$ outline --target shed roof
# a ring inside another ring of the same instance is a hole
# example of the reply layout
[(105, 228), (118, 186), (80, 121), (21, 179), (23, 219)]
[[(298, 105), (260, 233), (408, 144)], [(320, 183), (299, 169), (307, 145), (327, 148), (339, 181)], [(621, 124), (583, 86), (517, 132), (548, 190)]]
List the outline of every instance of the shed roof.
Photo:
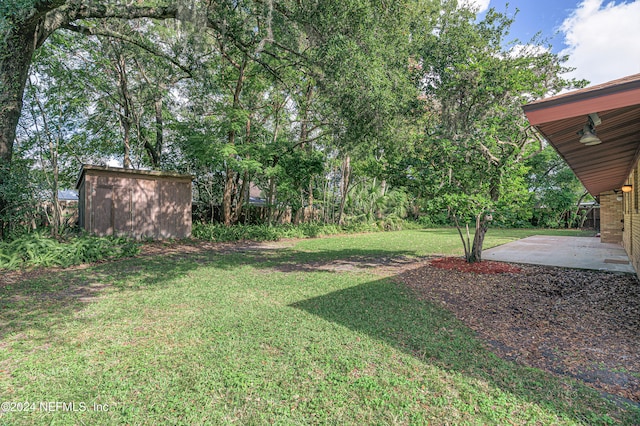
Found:
[(91, 172), (121, 174), (128, 175), (132, 177), (145, 178), (170, 178), (182, 180), (193, 180), (194, 176), (189, 174), (181, 174), (173, 172), (132, 169), (127, 169), (114, 167), (90, 165), (84, 164), (79, 173), (76, 183), (76, 189), (78, 189), (83, 178), (87, 172)]
[[(640, 73), (623, 78), (530, 103), (522, 107), (530, 123), (551, 143), (572, 169), (590, 193), (595, 196), (607, 191), (619, 188), (624, 184), (640, 155)], [(602, 122), (596, 129), (597, 135), (603, 143), (587, 147), (579, 142), (580, 137), (578, 133), (587, 122), (587, 116), (592, 113), (597, 113)]]
[(64, 201), (78, 201), (79, 197), (77, 191), (72, 189), (61, 189), (63, 190), (58, 190), (58, 199)]

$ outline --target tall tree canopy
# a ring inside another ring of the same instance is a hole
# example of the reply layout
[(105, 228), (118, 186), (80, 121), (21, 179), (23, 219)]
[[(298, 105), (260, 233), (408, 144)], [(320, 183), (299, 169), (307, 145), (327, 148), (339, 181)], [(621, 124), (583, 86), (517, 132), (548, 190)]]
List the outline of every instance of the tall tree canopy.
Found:
[(531, 130), (521, 111), (521, 105), (575, 84), (562, 78), (562, 74), (568, 70), (562, 66), (563, 59), (539, 45), (524, 45), (516, 42), (508, 43), (506, 37), (513, 18), (490, 9), (480, 22), (471, 10), (457, 8), (457, 2), (443, 2), (443, 11), (435, 17), (431, 31), (423, 35), (414, 63), (418, 81), (423, 91), (425, 114), (425, 133), (423, 141), (429, 174), (426, 181), (430, 195), (440, 210), (448, 209), (458, 227), (471, 216), (475, 219), (475, 234), (473, 244), (461, 234), (467, 258), (471, 262), (481, 260), (482, 243), (489, 221), (493, 220), (495, 210), (500, 214), (517, 214), (518, 207), (528, 204), (528, 188), (524, 185), (525, 161), (542, 149), (541, 142)]
[[(160, 45), (157, 37), (147, 24), (140, 25), (132, 32), (133, 26), (122, 25), (122, 21), (144, 19), (180, 21), (189, 26), (216, 49), (214, 54), (238, 71), (231, 108), (236, 119), (242, 107), (241, 99), (249, 67), (257, 67), (271, 76), (274, 82), (288, 88), (299, 86), (310, 95), (309, 102), (314, 99), (313, 91), (325, 91), (324, 101), (338, 112), (343, 125), (341, 132), (352, 142), (367, 137), (371, 138), (385, 125), (393, 108), (395, 95), (401, 76), (393, 66), (403, 62), (392, 55), (392, 48), (403, 42), (395, 36), (395, 24), (402, 23), (407, 15), (401, 1), (391, 5), (359, 0), (312, 2), (298, 2), (271, 0), (248, 0), (235, 2), (185, 1), (174, 2), (142, 1), (137, 2), (73, 0), (11, 0), (0, 6), (0, 122), (0, 162), (8, 169), (12, 159), (17, 126), (22, 109), (22, 99), (33, 55), (55, 31), (64, 30), (88, 36), (105, 37), (102, 50), (109, 55), (120, 99), (116, 101), (120, 127), (124, 136), (125, 166), (129, 166), (133, 133), (138, 125), (130, 79), (133, 71), (148, 79), (147, 65), (132, 69), (133, 58), (121, 47), (123, 42), (143, 51), (170, 58), (172, 54)], [(304, 112), (300, 129), (301, 146), (308, 135), (309, 105), (297, 105)], [(158, 165), (161, 146), (152, 146), (147, 139), (145, 146), (153, 164)], [(173, 56), (172, 63), (190, 74), (193, 70), (187, 66), (202, 66), (209, 58), (198, 63), (182, 64), (180, 56)], [(230, 146), (235, 145), (236, 128), (231, 127), (227, 133)], [(225, 195), (225, 222), (230, 215), (229, 197)], [(233, 174), (228, 167), (226, 189), (232, 186)], [(157, 90), (150, 95), (158, 103), (163, 99)], [(138, 131), (138, 136), (143, 137), (145, 132)], [(159, 107), (156, 116), (161, 117)]]
[[(526, 45), (507, 41), (508, 31), (514, 17), (491, 10), (479, 21), (474, 12), (453, 1), (414, 1), (332, 0), (309, 2), (286, 0), (244, 0), (228, 2), (201, 0), (164, 1), (6, 0), (0, 7), (0, 220), (7, 218), (16, 199), (13, 175), (29, 169), (13, 160), (27, 158), (48, 177), (50, 192), (69, 181), (79, 163), (118, 159), (124, 167), (149, 167), (194, 173), (199, 214), (230, 224), (246, 219), (251, 190), (260, 189), (267, 204), (266, 222), (278, 220), (287, 205), (295, 220), (320, 220), (346, 223), (357, 220), (392, 222), (411, 213), (416, 218), (426, 212), (435, 218), (448, 213), (461, 223), (475, 218), (479, 232), (474, 247), (480, 249), (489, 211), (506, 224), (531, 217), (531, 209), (522, 205), (536, 187), (525, 179), (541, 144), (527, 126), (519, 105), (575, 83), (562, 79), (563, 61), (536, 39)], [(480, 252), (468, 243), (469, 259), (480, 259)]]

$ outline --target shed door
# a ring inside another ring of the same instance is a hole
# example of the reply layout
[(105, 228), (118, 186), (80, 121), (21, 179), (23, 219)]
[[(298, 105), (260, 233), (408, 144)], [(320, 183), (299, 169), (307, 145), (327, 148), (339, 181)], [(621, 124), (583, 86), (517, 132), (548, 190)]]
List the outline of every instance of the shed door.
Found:
[(123, 236), (121, 235), (130, 236), (132, 233), (132, 217), (131, 192), (130, 188), (119, 186), (114, 186), (113, 192), (114, 202), (113, 217), (114, 235)]
[(113, 199), (112, 201), (113, 190), (112, 186), (97, 186), (95, 190), (95, 195), (93, 199), (93, 233), (100, 236), (113, 235)]

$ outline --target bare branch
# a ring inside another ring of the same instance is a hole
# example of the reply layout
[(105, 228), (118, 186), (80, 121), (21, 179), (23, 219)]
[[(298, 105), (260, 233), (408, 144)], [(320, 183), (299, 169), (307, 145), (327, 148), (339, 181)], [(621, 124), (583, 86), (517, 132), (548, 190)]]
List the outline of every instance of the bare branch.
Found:
[(487, 147), (481, 142), (479, 142), (480, 149), (483, 154), (485, 157), (491, 164), (498, 165), (500, 164), (500, 159), (496, 157), (496, 156), (492, 154), (488, 147)]
[[(538, 149), (529, 155), (523, 158), (525, 161), (528, 160), (532, 158), (543, 150), (543, 148), (544, 142), (541, 136), (536, 131), (532, 131), (534, 132), (531, 132), (539, 144)], [(527, 133), (529, 133), (528, 131), (532, 128), (530, 127), (527, 131)], [(521, 153), (524, 154), (524, 152)]]
[(519, 149), (520, 147), (519, 145), (513, 142), (507, 141), (503, 141), (498, 138), (498, 137), (495, 137), (496, 142), (500, 145), (507, 145), (512, 146)]
[(317, 136), (316, 137), (308, 138), (293, 145), (289, 147), (287, 151), (291, 152), (296, 148), (307, 143), (310, 143), (315, 141), (323, 137), (324, 135), (325, 134), (321, 134)]

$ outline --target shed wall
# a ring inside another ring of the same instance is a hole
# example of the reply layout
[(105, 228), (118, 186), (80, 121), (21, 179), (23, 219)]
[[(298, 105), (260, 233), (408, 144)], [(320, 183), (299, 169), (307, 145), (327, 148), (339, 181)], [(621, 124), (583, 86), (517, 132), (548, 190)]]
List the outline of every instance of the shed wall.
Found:
[(100, 236), (114, 235), (119, 236), (127, 236), (139, 239), (144, 238), (185, 238), (191, 235), (191, 176), (166, 176), (148, 173), (138, 174), (128, 170), (108, 168), (85, 168), (82, 173), (78, 186), (80, 197), (80, 226), (88, 232)]

